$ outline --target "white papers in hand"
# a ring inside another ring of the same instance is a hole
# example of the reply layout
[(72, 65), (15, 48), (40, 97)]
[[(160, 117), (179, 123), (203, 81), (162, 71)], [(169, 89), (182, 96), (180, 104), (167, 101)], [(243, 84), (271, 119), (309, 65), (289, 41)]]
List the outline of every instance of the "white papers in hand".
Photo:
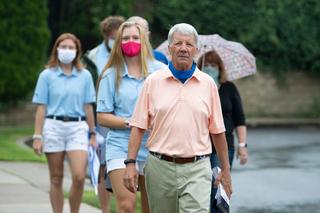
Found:
[(88, 155), (89, 155), (88, 157), (89, 173), (90, 171), (91, 183), (92, 183), (96, 196), (98, 193), (98, 180), (99, 176), (100, 162), (98, 156), (94, 147), (93, 146), (89, 146)]
[[(216, 201), (217, 199), (217, 204), (218, 208), (221, 210), (223, 210), (219, 208), (219, 207), (223, 207), (225, 209), (223, 209), (224, 211), (222, 212), (229, 212), (230, 201), (221, 183), (218, 186), (217, 192), (215, 196)], [(219, 176), (218, 175), (221, 171), (222, 170), (218, 167), (215, 167), (211, 170), (213, 171), (213, 175), (215, 179)], [(227, 206), (225, 205), (226, 203), (227, 205)]]

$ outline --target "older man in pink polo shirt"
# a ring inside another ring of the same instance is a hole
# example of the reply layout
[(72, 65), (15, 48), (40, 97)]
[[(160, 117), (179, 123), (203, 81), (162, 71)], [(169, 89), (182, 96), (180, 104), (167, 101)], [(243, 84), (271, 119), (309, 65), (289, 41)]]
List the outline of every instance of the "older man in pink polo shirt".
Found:
[(145, 82), (130, 123), (132, 128), (127, 159), (124, 163), (127, 165), (124, 177), (124, 184), (131, 192), (136, 192), (138, 176), (134, 165), (144, 131), (150, 129), (150, 135), (146, 145), (150, 153), (146, 161), (145, 174), (149, 204), (151, 212), (159, 213), (196, 212), (209, 212), (212, 172), (209, 157), (212, 151), (211, 137), (218, 154), (222, 171), (215, 184), (222, 183), (229, 198), (232, 192), (230, 172), (225, 135), (225, 130), (217, 87), (211, 77), (197, 69), (193, 59), (197, 52), (198, 34), (194, 27), (188, 24), (182, 23), (172, 27), (168, 33), (169, 50), (173, 59), (167, 67), (150, 75)]

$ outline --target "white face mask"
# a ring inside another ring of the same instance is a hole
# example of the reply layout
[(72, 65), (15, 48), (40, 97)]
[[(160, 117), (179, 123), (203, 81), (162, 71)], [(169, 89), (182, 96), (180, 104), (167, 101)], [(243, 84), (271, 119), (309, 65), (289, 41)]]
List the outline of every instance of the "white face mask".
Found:
[(114, 44), (115, 40), (111, 38), (109, 38), (108, 41), (108, 46), (111, 50)]
[(72, 62), (75, 59), (76, 55), (76, 50), (67, 49), (63, 49), (59, 48), (57, 49), (58, 51), (58, 58), (60, 62), (64, 64), (68, 64)]

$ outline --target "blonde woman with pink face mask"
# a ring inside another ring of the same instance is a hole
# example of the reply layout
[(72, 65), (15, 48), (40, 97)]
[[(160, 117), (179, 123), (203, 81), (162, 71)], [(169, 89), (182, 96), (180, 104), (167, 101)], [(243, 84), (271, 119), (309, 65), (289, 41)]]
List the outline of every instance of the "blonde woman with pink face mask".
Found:
[[(128, 143), (130, 135), (130, 119), (145, 79), (148, 75), (165, 66), (164, 64), (155, 60), (152, 55), (152, 49), (143, 29), (136, 23), (126, 21), (119, 28), (109, 60), (98, 80), (97, 101), (97, 120), (100, 125), (110, 128), (106, 140), (106, 157), (107, 171), (112, 183), (112, 188), (116, 198), (117, 206), (117, 212), (135, 212), (136, 194), (127, 190), (123, 184), (123, 176), (125, 171), (126, 165), (135, 164), (139, 175), (139, 180), (136, 184), (141, 192), (142, 212), (149, 212), (147, 198), (145, 189), (143, 169), (148, 152), (144, 146), (142, 146), (136, 159), (127, 160), (128, 147)], [(144, 144), (146, 142), (148, 135), (144, 134)]]

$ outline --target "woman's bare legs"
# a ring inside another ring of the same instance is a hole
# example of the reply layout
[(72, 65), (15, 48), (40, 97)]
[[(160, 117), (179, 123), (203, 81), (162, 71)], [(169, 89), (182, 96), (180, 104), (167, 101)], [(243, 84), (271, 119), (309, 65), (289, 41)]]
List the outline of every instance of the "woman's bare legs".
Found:
[(131, 192), (126, 189), (123, 183), (123, 177), (125, 170), (126, 169), (118, 169), (110, 172), (109, 175), (111, 181), (113, 192), (115, 196), (117, 205), (117, 212), (120, 213), (134, 213), (135, 211), (136, 194)]
[(63, 205), (64, 201), (62, 185), (63, 183), (63, 171), (64, 167), (63, 163), (65, 154), (65, 152), (58, 152), (54, 153), (46, 153), (46, 158), (47, 156), (49, 170), (50, 180), (50, 199), (52, 208), (54, 213), (62, 213), (63, 209)]
[(78, 213), (79, 211), (80, 206), (83, 192), (84, 184), (86, 174), (87, 160), (87, 152), (82, 150), (75, 150), (73, 151), (68, 151), (67, 153), (69, 161), (70, 168), (72, 176), (72, 185), (70, 190), (69, 201), (71, 213)]
[(101, 166), (100, 168), (99, 177), (100, 182), (98, 186), (98, 190), (99, 196), (100, 204), (102, 211), (102, 213), (109, 213), (110, 211), (110, 202), (111, 194), (110, 192), (106, 190), (105, 186), (105, 182), (104, 178), (105, 174), (105, 166)]

